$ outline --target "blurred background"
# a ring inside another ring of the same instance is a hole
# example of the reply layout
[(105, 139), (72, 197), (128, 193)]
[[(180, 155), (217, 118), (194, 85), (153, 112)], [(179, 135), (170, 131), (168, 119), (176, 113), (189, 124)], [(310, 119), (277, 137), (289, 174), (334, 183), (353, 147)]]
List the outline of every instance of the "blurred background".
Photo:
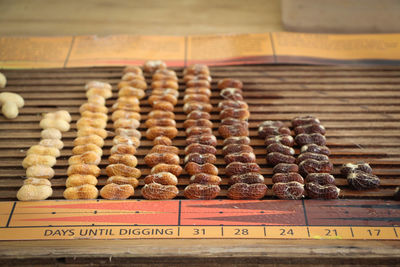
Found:
[(96, 34), (100, 35), (119, 34), (149, 34), (172, 35), (200, 34), (239, 33), (257, 33), (275, 31), (326, 32), (346, 33), (369, 32), (400, 32), (400, 0), (261, 0), (157, 0), (136, 1), (128, 0), (27, 0), (0, 0), (0, 36), (21, 35), (79, 35)]

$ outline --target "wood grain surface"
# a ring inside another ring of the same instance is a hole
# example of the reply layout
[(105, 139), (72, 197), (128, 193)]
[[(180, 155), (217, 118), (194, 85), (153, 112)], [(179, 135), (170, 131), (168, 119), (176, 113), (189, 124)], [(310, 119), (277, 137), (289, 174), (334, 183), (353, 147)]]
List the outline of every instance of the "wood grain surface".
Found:
[[(225, 164), (221, 153), (222, 139), (218, 134), (219, 118), (216, 106), (221, 99), (216, 88), (217, 81), (222, 78), (229, 77), (241, 79), (245, 83), (244, 96), (250, 107), (250, 134), (255, 152), (267, 185), (271, 187), (272, 167), (266, 164), (265, 156), (266, 152), (263, 140), (257, 137), (257, 125), (264, 120), (282, 120), (289, 125), (290, 120), (295, 116), (311, 114), (320, 118), (327, 131), (327, 143), (333, 154), (329, 157), (335, 166), (333, 173), (336, 177), (337, 184), (341, 189), (341, 198), (391, 198), (396, 187), (400, 185), (400, 82), (400, 67), (332, 67), (310, 66), (236, 66), (234, 67), (211, 67), (213, 93), (211, 101), (214, 106), (212, 116), (214, 134), (218, 137), (218, 160), (216, 164), (223, 179), (220, 198), (225, 198), (228, 187), (228, 180), (224, 171)], [(55, 167), (56, 174), (52, 181), (54, 191), (52, 199), (60, 199), (65, 188), (66, 172), (71, 154), (73, 140), (76, 136), (76, 122), (80, 116), (78, 110), (79, 106), (86, 101), (84, 84), (94, 78), (110, 82), (114, 85), (114, 97), (106, 101), (109, 108), (116, 100), (116, 83), (120, 80), (122, 68), (113, 67), (83, 68), (40, 70), (8, 70), (4, 72), (9, 80), (7, 90), (21, 94), (25, 98), (26, 104), (18, 118), (13, 121), (0, 117), (0, 200), (15, 200), (16, 192), (22, 184), (25, 171), (20, 164), (30, 146), (38, 143), (40, 139), (40, 130), (39, 123), (42, 113), (62, 109), (68, 110), (73, 118), (71, 130), (63, 135), (65, 145)], [(338, 173), (342, 163), (364, 161), (370, 163), (374, 171), (381, 179), (380, 189), (365, 191), (357, 191), (350, 188), (345, 178)], [(182, 110), (183, 84), (180, 80), (180, 99), (175, 109), (177, 124), (180, 133), (173, 143), (181, 149), (181, 160), (184, 156), (185, 136), (182, 124), (186, 117)], [(151, 150), (152, 142), (143, 137), (141, 145), (137, 152), (138, 166), (144, 177), (151, 169), (144, 164), (143, 158)], [(102, 174), (99, 178), (99, 187), (103, 186), (106, 180), (105, 169), (112, 141), (112, 134), (106, 140), (101, 164)], [(151, 109), (146, 98), (141, 101), (142, 123), (147, 119), (147, 114)], [(183, 190), (189, 181), (189, 176), (184, 173), (179, 178), (180, 199)], [(134, 198), (141, 198), (140, 190), (136, 190)], [(178, 76), (182, 79), (182, 69), (176, 69)], [(107, 129), (112, 132), (112, 123), (110, 119)], [(273, 198), (271, 189), (265, 198)], [(139, 130), (144, 134), (146, 130), (143, 124)], [(143, 184), (142, 180), (139, 189)]]

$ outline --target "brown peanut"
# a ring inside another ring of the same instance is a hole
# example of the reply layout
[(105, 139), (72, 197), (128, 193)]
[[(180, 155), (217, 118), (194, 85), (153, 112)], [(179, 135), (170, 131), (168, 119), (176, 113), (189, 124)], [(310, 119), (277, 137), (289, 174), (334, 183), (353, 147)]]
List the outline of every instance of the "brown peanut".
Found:
[(248, 105), (246, 102), (238, 100), (224, 100), (218, 103), (218, 109), (221, 110), (228, 108), (243, 109), (248, 109)]
[(252, 200), (260, 199), (264, 197), (267, 191), (267, 187), (266, 185), (261, 183), (252, 184), (238, 183), (234, 183), (228, 190), (227, 196), (231, 199), (254, 199)]
[(111, 109), (113, 112), (117, 110), (123, 110), (133, 112), (140, 112), (141, 109), (140, 108), (139, 104), (135, 104), (119, 101), (117, 101), (117, 102), (113, 104)]
[(217, 152), (217, 150), (215, 147), (208, 145), (204, 145), (196, 143), (193, 143), (185, 147), (185, 153), (186, 155), (191, 153), (210, 154), (214, 154), (214, 156)]
[(136, 73), (132, 72), (128, 72), (126, 73), (122, 76), (121, 80), (127, 81), (134, 80), (144, 80), (144, 76), (141, 74)]
[(198, 173), (204, 173), (214, 175), (218, 175), (218, 168), (212, 164), (211, 163), (199, 164), (198, 164), (194, 162), (190, 162), (185, 165), (185, 169), (188, 174), (193, 175), (197, 174)]
[(142, 69), (140, 67), (131, 65), (126, 66), (123, 70), (123, 74), (129, 73), (133, 73), (141, 76), (143, 75)]
[(213, 164), (217, 161), (216, 156), (213, 154), (205, 154), (195, 153), (191, 153), (187, 155), (186, 155), (184, 159), (184, 164), (188, 163), (189, 162), (194, 162), (200, 164), (210, 163)]
[(172, 112), (168, 111), (156, 110), (152, 110), (148, 115), (149, 118), (159, 119), (163, 118), (167, 119), (167, 118), (171, 119), (175, 119), (175, 114)]
[(280, 143), (273, 143), (267, 146), (267, 153), (278, 152), (286, 155), (293, 156), (294, 156), (295, 152), (294, 149), (288, 146), (286, 146)]
[(268, 136), (288, 135), (292, 134), (291, 133), (290, 129), (286, 127), (281, 127), (269, 126), (265, 125), (263, 126), (259, 126), (258, 130), (258, 134), (260, 138), (265, 138)]
[(242, 120), (235, 118), (229, 118), (231, 117), (223, 119), (221, 121), (221, 125), (242, 125), (242, 127), (248, 128), (249, 126), (249, 125), (248, 121)]
[(170, 70), (164, 70), (169, 72), (167, 73), (159, 72), (158, 74), (157, 72), (152, 75), (152, 79), (153, 81), (164, 80), (169, 80), (173, 81), (178, 82), (178, 79), (175, 72), (174, 71), (170, 72)]
[(248, 110), (246, 109), (239, 109), (231, 108), (227, 108), (223, 110), (219, 113), (220, 119), (233, 118), (235, 118), (241, 120), (247, 120), (250, 116), (250, 114)]
[(240, 144), (249, 145), (250, 143), (250, 138), (246, 136), (238, 136), (234, 137), (229, 137), (223, 140), (223, 146), (226, 146), (232, 144)]
[(221, 178), (218, 176), (205, 173), (198, 173), (196, 174), (191, 176), (190, 179), (189, 183), (205, 184), (219, 185), (221, 182)]
[(268, 153), (266, 159), (268, 164), (270, 164), (274, 166), (280, 163), (288, 163), (290, 164), (295, 163), (296, 159), (292, 156), (283, 154), (278, 152), (270, 152), (272, 153)]
[(299, 126), (311, 124), (320, 124), (320, 120), (317, 118), (313, 116), (309, 115), (305, 116), (303, 116), (295, 117), (292, 121), (292, 126), (295, 128)]
[(171, 146), (172, 144), (172, 140), (169, 138), (165, 136), (158, 136), (153, 140), (153, 144), (156, 145), (164, 145)]
[(244, 144), (231, 144), (227, 145), (222, 148), (222, 152), (224, 156), (234, 153), (253, 153), (253, 149), (251, 146)]
[(227, 125), (221, 125), (218, 130), (220, 134), (224, 139), (229, 137), (236, 136), (245, 136), (249, 135), (249, 131), (247, 126), (245, 124), (237, 123), (239, 124)]
[(226, 164), (228, 164), (232, 162), (236, 162), (251, 163), (255, 163), (256, 161), (256, 157), (254, 153), (252, 152), (248, 152), (250, 153), (243, 152), (245, 153), (231, 153), (224, 156), (224, 161), (225, 159)]
[(303, 198), (304, 194), (304, 185), (295, 181), (291, 182), (285, 183), (275, 183), (272, 188), (274, 195), (281, 199), (286, 199), (297, 200)]
[(183, 79), (185, 83), (191, 80), (208, 80), (206, 81), (211, 82), (212, 80), (211, 76), (206, 74), (200, 74), (196, 75), (192, 74), (188, 74), (183, 77)]
[(199, 64), (193, 64), (195, 65), (191, 65), (184, 69), (183, 73), (185, 76), (188, 75), (199, 75), (201, 74), (206, 75), (210, 75), (209, 69), (207, 65)]
[(352, 172), (358, 171), (362, 171), (366, 173), (372, 173), (372, 169), (368, 163), (360, 162), (355, 164), (351, 163), (347, 163), (342, 165), (340, 172), (345, 176), (346, 176)]
[(294, 128), (294, 131), (296, 135), (303, 133), (310, 134), (314, 133), (318, 133), (322, 135), (325, 135), (326, 131), (325, 127), (319, 124), (310, 124), (306, 125), (301, 125)]
[(162, 172), (168, 172), (174, 174), (177, 178), (182, 172), (182, 168), (180, 165), (161, 163), (160, 163), (151, 168), (153, 169), (151, 169), (150, 173), (152, 174)]
[(163, 185), (156, 183), (145, 184), (141, 191), (143, 197), (150, 200), (164, 200), (171, 199), (175, 198), (179, 191), (177, 187), (173, 185)]
[(183, 97), (183, 102), (185, 103), (196, 102), (200, 102), (209, 103), (210, 101), (209, 97), (207, 95), (201, 94), (185, 94), (184, 99)]
[(258, 164), (256, 163), (249, 163), (235, 162), (231, 162), (233, 163), (229, 163), (226, 167), (226, 175), (229, 176), (241, 174), (251, 172), (260, 172), (260, 168)]
[(203, 119), (210, 120), (211, 116), (210, 113), (197, 110), (195, 110), (187, 114), (187, 120), (198, 120)]
[(254, 172), (247, 172), (249, 173), (245, 173), (231, 176), (229, 180), (229, 183), (230, 185), (238, 183), (253, 184), (262, 183), (263, 185), (264, 181), (264, 177), (260, 173)]
[(324, 146), (320, 146), (315, 144), (309, 144), (301, 147), (301, 153), (310, 152), (319, 154), (323, 154), (328, 156), (330, 155), (330, 151), (328, 147)]
[(229, 100), (233, 100), (238, 101), (236, 100), (243, 101), (242, 91), (241, 89), (233, 88), (226, 88), (222, 90), (221, 89), (220, 96), (223, 98)]
[(100, 194), (102, 198), (107, 199), (121, 199), (119, 200), (127, 199), (134, 194), (134, 188), (129, 184), (125, 184), (121, 185), (113, 183), (109, 183), (111, 184), (107, 184), (100, 190)]
[(336, 199), (338, 198), (340, 193), (340, 189), (334, 185), (330, 184), (326, 185), (322, 185), (315, 183), (306, 183), (305, 188), (307, 196), (313, 199)]
[(154, 146), (153, 146), (150, 152), (151, 153), (172, 153), (178, 155), (179, 155), (179, 148), (178, 148), (174, 146), (160, 145), (156, 145)]
[(209, 119), (204, 119), (198, 118), (200, 119), (188, 119), (183, 123), (183, 127), (187, 129), (187, 128), (194, 127), (205, 127), (212, 128), (213, 124)]
[(335, 179), (331, 174), (327, 173), (311, 173), (307, 175), (306, 179), (306, 183), (314, 183), (318, 184), (323, 185), (335, 184)]
[(300, 174), (293, 172), (290, 172), (286, 173), (275, 173), (272, 178), (272, 183), (286, 183), (295, 181), (299, 183), (304, 184), (304, 180), (303, 178)]
[(169, 138), (170, 139), (172, 139), (176, 137), (178, 133), (178, 131), (175, 127), (165, 126), (167, 127), (159, 126), (155, 126), (150, 128), (146, 131), (146, 138), (150, 140), (154, 140), (157, 136), (165, 136)]
[(186, 141), (186, 145), (189, 145), (195, 143), (206, 145), (215, 146), (217, 145), (217, 141), (215, 136), (213, 135), (208, 134), (206, 135), (193, 135), (187, 138)]
[(221, 80), (220, 80), (217, 85), (218, 89), (232, 88), (236, 88), (241, 89), (243, 88), (243, 84), (240, 80), (236, 79), (229, 78), (225, 78)]
[(137, 165), (137, 159), (134, 155), (130, 154), (117, 154), (113, 153), (108, 159), (108, 160), (110, 163), (111, 164), (118, 164), (118, 163), (126, 165), (130, 167), (136, 167)]
[(66, 181), (66, 188), (80, 186), (86, 184), (93, 185), (93, 186), (97, 185), (98, 181), (96, 177), (92, 175), (77, 174), (73, 174), (68, 177)]
[(372, 174), (373, 173), (368, 173), (358, 170), (351, 172), (347, 175), (347, 180), (349, 185), (358, 190), (363, 190), (375, 188), (379, 187), (380, 181), (380, 180), (377, 176)]
[(296, 164), (280, 163), (275, 166), (274, 165), (273, 171), (274, 175), (276, 173), (283, 173), (294, 172), (298, 172), (299, 170), (298, 165)]
[(201, 126), (202, 127), (193, 126), (195, 127), (190, 127), (186, 129), (186, 136), (188, 137), (192, 135), (211, 135), (212, 133), (212, 129), (207, 127)]
[(320, 146), (325, 146), (326, 144), (326, 137), (318, 133), (313, 133), (315, 134), (300, 134), (295, 137), (295, 142), (300, 146), (311, 144), (316, 144)]
[(152, 167), (160, 163), (164, 163), (169, 164), (179, 165), (180, 160), (178, 155), (171, 153), (149, 153), (151, 154), (147, 154), (144, 158), (145, 163), (149, 166)]
[(186, 82), (187, 87), (191, 88), (195, 87), (206, 88), (211, 88), (211, 85), (209, 81), (207, 80), (200, 80), (194, 79), (192, 80), (188, 80), (190, 81)]
[(151, 119), (146, 120), (146, 127), (149, 128), (157, 126), (170, 127), (176, 127), (176, 123), (175, 120), (171, 119), (157, 119), (149, 118)]
[(328, 161), (319, 161), (312, 159), (308, 159), (303, 161), (299, 164), (299, 172), (305, 176), (306, 176), (310, 173), (329, 173), (332, 171), (333, 167), (332, 163)]
[(151, 87), (154, 89), (164, 88), (168, 88), (178, 90), (179, 88), (179, 86), (177, 82), (172, 80), (156, 80), (158, 81), (154, 81), (151, 83)]
[(297, 165), (298, 164), (305, 160), (309, 159), (313, 159), (319, 161), (328, 161), (329, 159), (329, 157), (323, 154), (312, 153), (310, 152), (304, 152), (306, 153), (301, 153), (296, 160)]
[(174, 105), (171, 103), (167, 101), (157, 100), (158, 101), (154, 101), (152, 107), (153, 105), (153, 109), (156, 110), (168, 111), (172, 112), (174, 109)]
[(139, 178), (141, 175), (141, 171), (138, 169), (137, 168), (128, 166), (123, 164), (118, 163), (116, 164), (111, 164), (106, 167), (106, 172), (108, 177), (115, 176), (123, 176), (128, 177)]
[(153, 89), (151, 93), (152, 93), (152, 96), (164, 96), (171, 95), (175, 97), (176, 98), (178, 98), (180, 92), (174, 89), (163, 88), (161, 89)]
[(217, 197), (220, 191), (220, 187), (218, 185), (210, 184), (204, 184), (192, 183), (187, 186), (184, 190), (184, 196), (189, 199), (213, 199)]
[(203, 88), (196, 87), (194, 88), (188, 88), (185, 90), (185, 94), (201, 94), (205, 95), (209, 97), (211, 96), (211, 90), (208, 88), (207, 87)]
[(197, 110), (207, 112), (211, 112), (212, 110), (212, 105), (208, 103), (198, 102), (187, 102), (189, 103), (185, 103), (183, 107), (183, 111), (187, 114), (195, 110)]
[(288, 135), (280, 135), (276, 136), (268, 136), (265, 138), (265, 142), (264, 142), (266, 146), (270, 146), (268, 145), (275, 143), (280, 143), (286, 146), (293, 147), (294, 143), (294, 140), (292, 136)]
[(160, 173), (155, 173), (147, 175), (144, 180), (145, 183), (148, 184), (152, 183), (156, 183), (164, 185), (176, 185), (178, 184), (178, 180), (176, 176), (174, 174), (167, 172), (158, 172)]

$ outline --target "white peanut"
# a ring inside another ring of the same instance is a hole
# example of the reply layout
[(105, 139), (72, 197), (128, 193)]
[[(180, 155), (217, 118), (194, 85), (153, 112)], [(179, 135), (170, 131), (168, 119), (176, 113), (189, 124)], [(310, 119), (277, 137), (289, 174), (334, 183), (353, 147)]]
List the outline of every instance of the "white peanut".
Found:
[(7, 81), (7, 80), (4, 74), (2, 73), (0, 73), (0, 88), (5, 88)]
[(7, 92), (3, 92), (5, 93), (0, 93), (0, 103), (2, 106), (2, 112), (5, 117), (11, 119), (13, 119), (17, 117), (19, 112), (19, 108), (22, 108), (24, 105), (24, 100), (20, 95), (13, 93)]

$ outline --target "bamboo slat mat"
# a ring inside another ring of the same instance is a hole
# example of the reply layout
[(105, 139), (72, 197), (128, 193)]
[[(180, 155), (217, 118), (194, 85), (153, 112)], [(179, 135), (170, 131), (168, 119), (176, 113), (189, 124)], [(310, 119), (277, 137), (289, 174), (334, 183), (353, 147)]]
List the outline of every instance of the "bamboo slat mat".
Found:
[[(213, 93), (211, 101), (214, 106), (212, 117), (214, 124), (214, 133), (218, 138), (218, 165), (223, 180), (220, 198), (225, 198), (228, 187), (224, 170), (225, 166), (221, 152), (222, 140), (218, 133), (219, 118), (216, 106), (221, 99), (216, 84), (218, 80), (228, 77), (241, 79), (244, 84), (244, 97), (251, 110), (250, 125), (251, 143), (254, 149), (267, 185), (271, 188), (272, 167), (266, 164), (264, 143), (257, 135), (257, 125), (264, 120), (281, 120), (287, 123), (295, 116), (312, 114), (318, 117), (327, 129), (327, 145), (331, 150), (330, 160), (335, 164), (334, 173), (338, 186), (342, 189), (340, 198), (390, 198), (400, 183), (400, 67), (277, 66), (234, 66), (230, 67), (211, 67)], [(16, 192), (22, 184), (25, 171), (20, 164), (30, 146), (38, 143), (40, 139), (39, 121), (42, 113), (64, 109), (68, 110), (72, 116), (71, 130), (63, 135), (64, 147), (55, 167), (56, 174), (52, 181), (54, 193), (51, 199), (60, 199), (65, 188), (66, 172), (72, 148), (72, 142), (76, 135), (76, 122), (80, 116), (78, 110), (80, 105), (86, 101), (84, 86), (86, 82), (94, 79), (110, 82), (114, 88), (114, 97), (106, 101), (109, 108), (117, 98), (116, 85), (121, 77), (122, 67), (103, 67), (97, 68), (46, 69), (36, 70), (3, 70), (9, 81), (6, 90), (23, 95), (26, 104), (17, 119), (11, 121), (0, 116), (0, 200), (16, 200)], [(370, 162), (374, 171), (381, 179), (380, 189), (359, 192), (351, 189), (344, 178), (339, 173), (340, 164), (350, 162), (362, 161)], [(186, 117), (182, 110), (184, 85), (182, 81), (182, 69), (175, 69), (180, 79), (180, 98), (175, 110), (179, 134), (173, 143), (181, 149), (181, 161), (184, 156), (185, 136), (182, 124)], [(144, 164), (143, 158), (151, 149), (152, 143), (142, 136), (141, 145), (136, 155), (144, 178), (151, 169)], [(112, 135), (106, 139), (103, 158), (101, 164), (102, 174), (99, 178), (99, 189), (103, 186), (106, 180), (105, 169), (112, 141)], [(139, 130), (145, 135), (144, 123), (151, 108), (146, 98), (141, 101), (143, 124)], [(180, 198), (184, 197), (182, 191), (188, 183), (189, 177), (186, 173), (179, 177)], [(140, 189), (143, 184), (142, 180), (133, 198), (141, 198)], [(111, 119), (106, 129), (113, 131)], [(271, 189), (265, 198), (273, 198)], [(148, 84), (151, 77), (147, 76)]]

